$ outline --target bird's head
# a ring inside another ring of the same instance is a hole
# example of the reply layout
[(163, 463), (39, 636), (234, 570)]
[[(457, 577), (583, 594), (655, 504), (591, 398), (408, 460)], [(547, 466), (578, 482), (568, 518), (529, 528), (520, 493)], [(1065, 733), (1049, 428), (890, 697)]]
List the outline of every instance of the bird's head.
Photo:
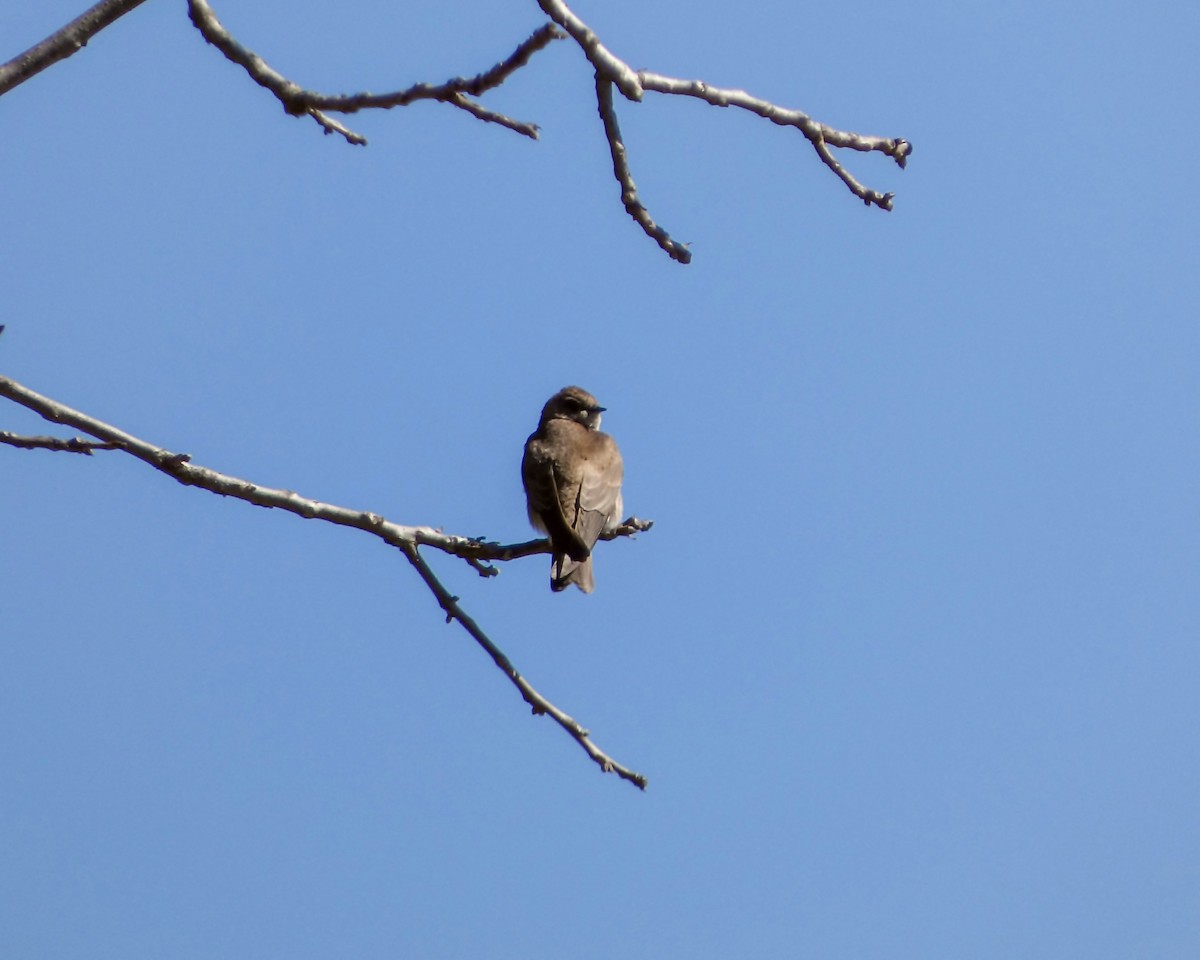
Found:
[(541, 423), (544, 424), (554, 419), (572, 420), (592, 430), (598, 430), (601, 423), (601, 415), (606, 409), (598, 404), (596, 398), (586, 391), (576, 386), (568, 386), (559, 391), (546, 402), (541, 415)]

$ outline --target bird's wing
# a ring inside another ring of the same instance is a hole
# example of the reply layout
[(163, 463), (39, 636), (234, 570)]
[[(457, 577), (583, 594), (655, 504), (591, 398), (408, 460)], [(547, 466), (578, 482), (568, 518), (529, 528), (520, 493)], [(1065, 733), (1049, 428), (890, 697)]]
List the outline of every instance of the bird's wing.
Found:
[(623, 463), (614, 441), (604, 433), (597, 436), (597, 449), (587, 460), (583, 470), (572, 516), (567, 516), (574, 530), (590, 550), (604, 530), (619, 523), (622, 508), (621, 485), (623, 477)]
[(555, 473), (553, 459), (545, 454), (541, 442), (532, 436), (527, 443), (522, 463), (522, 475), (526, 492), (529, 518), (534, 527), (546, 533), (554, 547), (578, 561), (586, 559), (590, 551), (590, 545), (584, 542), (575, 531), (564, 512), (559, 493), (560, 482)]

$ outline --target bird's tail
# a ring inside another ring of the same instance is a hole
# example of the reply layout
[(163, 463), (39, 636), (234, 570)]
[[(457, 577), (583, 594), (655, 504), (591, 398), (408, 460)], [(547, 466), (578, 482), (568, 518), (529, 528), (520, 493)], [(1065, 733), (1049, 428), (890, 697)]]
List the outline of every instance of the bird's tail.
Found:
[(560, 592), (566, 589), (572, 583), (585, 593), (591, 593), (594, 589), (594, 581), (591, 555), (582, 561), (575, 561), (566, 555), (557, 555), (553, 557), (551, 573), (551, 587), (554, 592)]

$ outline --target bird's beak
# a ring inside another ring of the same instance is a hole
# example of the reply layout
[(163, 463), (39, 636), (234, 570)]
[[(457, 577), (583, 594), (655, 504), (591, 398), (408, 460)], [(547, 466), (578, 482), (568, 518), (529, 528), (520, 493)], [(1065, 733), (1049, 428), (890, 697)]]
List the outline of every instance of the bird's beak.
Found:
[(606, 412), (607, 408), (601, 406), (597, 406), (593, 408), (593, 412), (597, 413), (601, 413)]

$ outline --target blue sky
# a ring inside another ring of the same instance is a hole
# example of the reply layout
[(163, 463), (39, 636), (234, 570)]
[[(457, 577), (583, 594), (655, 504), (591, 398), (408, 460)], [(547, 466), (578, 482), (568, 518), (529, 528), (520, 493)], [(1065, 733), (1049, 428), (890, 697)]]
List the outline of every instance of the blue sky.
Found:
[[(906, 137), (916, 148), (906, 172), (879, 156), (841, 156), (862, 182), (897, 194), (894, 213), (866, 209), (823, 167), (797, 133), (739, 113), (661, 97), (617, 104), (636, 180), (651, 213), (695, 253), (687, 268), (669, 261), (621, 211), (585, 62), (571, 43), (556, 43), (484, 102), (543, 127), (539, 144), (432, 103), (349, 120), (371, 143), (355, 149), (284, 112), (195, 33), (181, 4), (153, 0), (2, 100), (7, 237), (0, 263), (0, 373), (208, 467), (397, 520), (513, 542), (530, 537), (519, 481), (520, 448), (552, 391), (575, 382), (597, 394), (626, 461), (626, 510), (657, 521), (651, 533), (597, 550), (595, 595), (551, 595), (544, 557), (515, 562), (486, 582), (460, 561), (429, 553), (434, 569), (539, 690), (590, 728), (600, 746), (651, 779), (645, 794), (599, 771), (564, 733), (529, 711), (479, 648), (441, 613), (402, 557), (370, 537), (181, 487), (129, 457), (0, 449), (0, 496), (6, 505), (0, 584), (0, 955), (49, 957), (762, 957), (1185, 958), (1200, 950), (1198, 414), (1200, 409), (1194, 117), (1200, 13), (1193, 4), (812, 5), (612, 2), (573, 7), (632, 66), (744, 89), (844, 129)], [(535, 4), (415, 5), (263, 1), (216, 8), (235, 35), (295, 81), (323, 91), (383, 90), (485, 69), (542, 22)], [(0, 12), (1, 59), (18, 53), (82, 10), (48, 0)], [(0, 429), (45, 434), (52, 426), (6, 403)]]

